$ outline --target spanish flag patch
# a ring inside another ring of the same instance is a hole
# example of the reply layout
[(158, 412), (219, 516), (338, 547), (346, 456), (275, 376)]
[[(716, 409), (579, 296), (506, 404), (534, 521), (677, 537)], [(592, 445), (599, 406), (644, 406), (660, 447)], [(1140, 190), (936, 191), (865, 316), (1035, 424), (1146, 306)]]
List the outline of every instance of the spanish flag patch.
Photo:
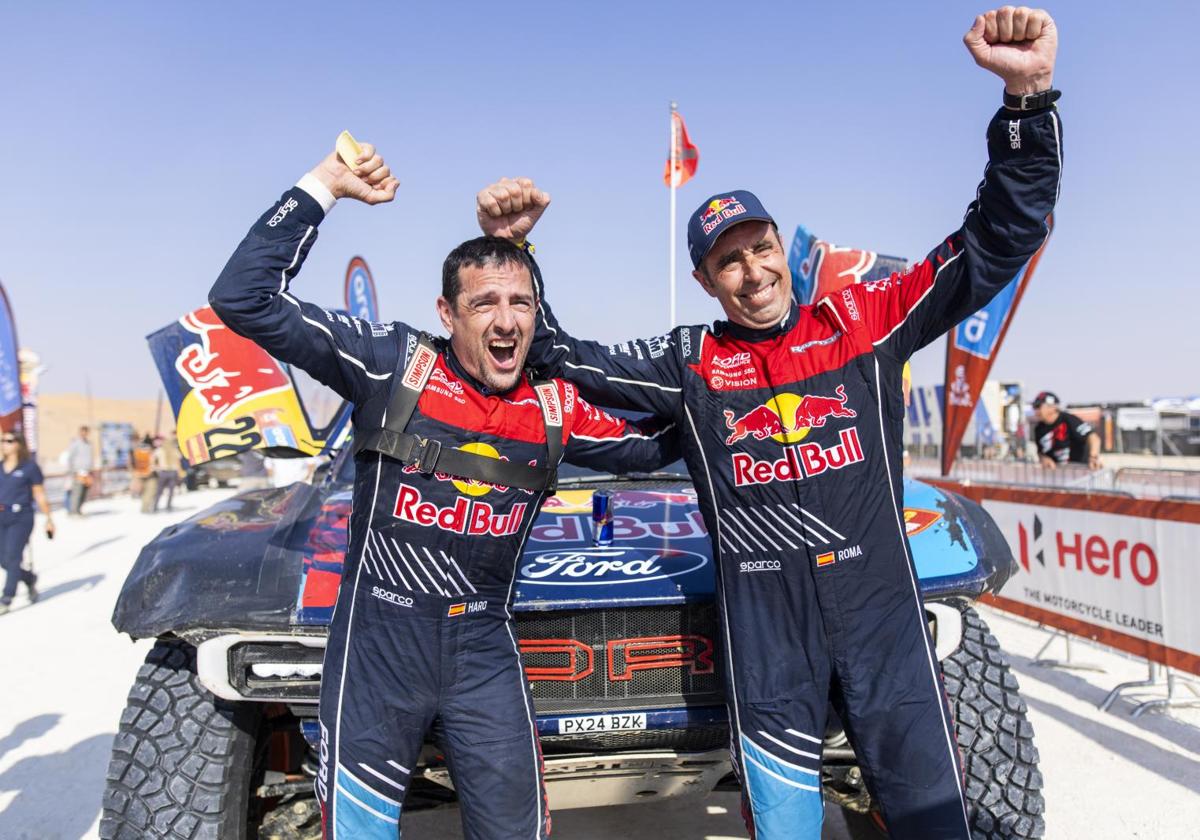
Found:
[(835, 552), (827, 552), (817, 555), (816, 560), (816, 565), (820, 567), (834, 564), (835, 560)]
[(466, 613), (466, 603), (450, 604), (447, 615), (449, 617), (455, 617), (460, 616)]

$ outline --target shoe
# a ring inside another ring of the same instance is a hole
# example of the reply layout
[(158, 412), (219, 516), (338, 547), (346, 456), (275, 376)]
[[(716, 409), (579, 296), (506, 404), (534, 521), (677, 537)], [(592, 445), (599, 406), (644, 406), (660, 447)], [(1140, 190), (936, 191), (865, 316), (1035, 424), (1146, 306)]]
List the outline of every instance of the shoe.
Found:
[(5, 603), (0, 603), (0, 615), (6, 614), (10, 609), (9, 604)]
[(28, 584), (28, 597), (31, 604), (37, 603), (40, 597), (40, 594), (36, 586), (36, 582)]

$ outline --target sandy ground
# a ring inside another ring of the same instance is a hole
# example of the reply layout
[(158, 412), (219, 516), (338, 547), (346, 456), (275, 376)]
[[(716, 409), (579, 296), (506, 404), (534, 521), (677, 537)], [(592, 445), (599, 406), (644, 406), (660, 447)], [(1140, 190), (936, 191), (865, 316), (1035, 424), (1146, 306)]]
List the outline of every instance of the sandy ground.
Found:
[[(177, 514), (140, 515), (133, 500), (105, 500), (89, 504), (89, 516), (74, 521), (58, 513), (59, 537), (50, 543), (40, 533), (34, 540), (35, 563), (41, 578), (42, 602), (29, 608), (22, 587), (12, 612), (0, 618), (0, 672), (4, 685), (0, 714), (0, 839), (65, 840), (96, 836), (108, 753), (130, 683), (150, 643), (133, 643), (113, 630), (108, 620), (120, 586), (141, 545), (166, 525), (211, 503), (228, 490), (184, 494)], [(1104, 673), (1044, 668), (1031, 662), (1047, 633), (1021, 621), (987, 610), (985, 615), (1011, 657), (1030, 709), (1045, 778), (1047, 836), (1053, 840), (1105, 838), (1195, 838), (1200, 816), (1200, 709), (1153, 712), (1131, 719), (1130, 703), (1122, 701), (1106, 714), (1095, 708), (1113, 684), (1145, 676), (1145, 664), (1077, 642), (1075, 659), (1104, 666)], [(613, 808), (555, 812), (554, 837), (588, 839), (640, 836), (664, 840), (745, 838), (735, 794), (715, 794), (702, 799)], [(461, 838), (455, 810), (416, 813), (405, 821), (405, 838)], [(830, 811), (825, 838), (845, 838), (840, 817)], [(1142, 689), (1135, 699), (1146, 699), (1162, 691)], [(1061, 641), (1049, 654), (1062, 656)]]

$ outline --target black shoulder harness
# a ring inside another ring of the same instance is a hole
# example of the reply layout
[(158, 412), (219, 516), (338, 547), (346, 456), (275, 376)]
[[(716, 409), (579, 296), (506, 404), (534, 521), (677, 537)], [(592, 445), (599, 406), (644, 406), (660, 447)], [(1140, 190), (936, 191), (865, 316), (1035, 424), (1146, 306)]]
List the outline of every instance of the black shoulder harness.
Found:
[(548, 381), (533, 381), (545, 425), (548, 454), (547, 467), (536, 467), (502, 460), (443, 446), (441, 441), (431, 438), (421, 438), (405, 431), (439, 355), (429, 335), (421, 332), (416, 348), (400, 376), (393, 384), (384, 426), (356, 436), (355, 452), (366, 450), (377, 452), (416, 468), (423, 474), (431, 474), (436, 471), (488, 483), (553, 494), (556, 490), (557, 466), (563, 454), (562, 430), (563, 426), (562, 408), (556, 384)]

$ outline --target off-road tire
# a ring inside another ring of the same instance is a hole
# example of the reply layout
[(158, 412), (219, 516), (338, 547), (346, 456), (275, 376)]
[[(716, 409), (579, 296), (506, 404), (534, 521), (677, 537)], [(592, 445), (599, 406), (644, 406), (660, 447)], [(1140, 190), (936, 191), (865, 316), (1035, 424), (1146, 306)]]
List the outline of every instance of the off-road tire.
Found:
[(180, 641), (157, 641), (134, 680), (114, 741), (105, 790), (100, 835), (103, 840), (133, 840), (143, 838), (168, 838), (172, 840), (247, 840), (250, 786), (259, 713), (252, 705), (232, 703), (216, 698), (201, 686), (195, 673), (195, 649)]
[[(1007, 659), (985, 621), (965, 601), (950, 601), (962, 614), (962, 640), (957, 650), (941, 663), (945, 687), (955, 720), (957, 741), (963, 761), (972, 840), (1035, 840), (1044, 836), (1042, 777), (1038, 768), (1039, 754), (1033, 743), (1033, 729), (1027, 718), (1027, 707)], [(846, 821), (851, 837), (862, 840), (887, 836), (869, 816), (846, 812)]]

